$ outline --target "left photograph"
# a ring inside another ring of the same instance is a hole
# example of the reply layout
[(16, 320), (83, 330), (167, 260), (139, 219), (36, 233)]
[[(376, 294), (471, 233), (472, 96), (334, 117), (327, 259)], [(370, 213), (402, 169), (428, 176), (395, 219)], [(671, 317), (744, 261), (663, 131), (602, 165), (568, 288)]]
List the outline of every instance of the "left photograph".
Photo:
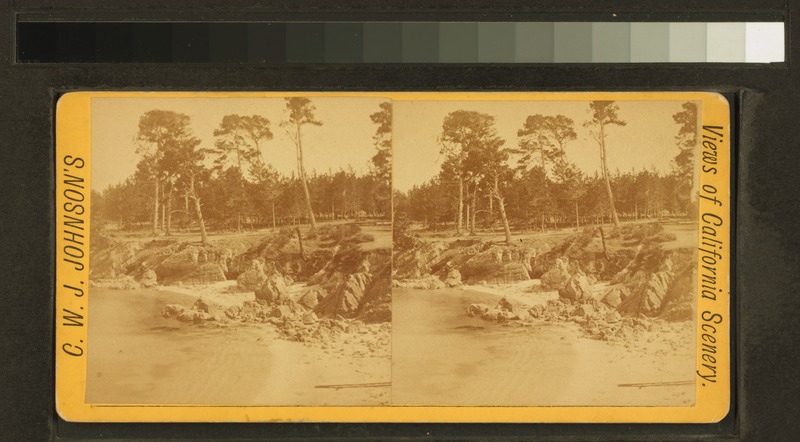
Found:
[(91, 105), (91, 223), (85, 401), (90, 404), (318, 405), (381, 405), (391, 403), (391, 273), (392, 101), (373, 97), (286, 97), (93, 98)]

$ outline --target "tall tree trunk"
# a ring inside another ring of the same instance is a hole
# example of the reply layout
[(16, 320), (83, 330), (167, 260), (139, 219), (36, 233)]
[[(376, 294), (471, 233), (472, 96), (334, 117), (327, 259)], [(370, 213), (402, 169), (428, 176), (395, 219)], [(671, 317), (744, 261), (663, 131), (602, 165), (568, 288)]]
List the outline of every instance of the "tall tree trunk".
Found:
[(306, 256), (303, 243), (302, 236), (301, 232), (299, 227), (295, 227), (295, 231), (298, 239), (298, 242), (301, 258), (304, 261), (306, 261)]
[(600, 137), (601, 159), (604, 179), (606, 187), (612, 219), (615, 227), (620, 228), (620, 223), (616, 212), (613, 195), (610, 184), (610, 180), (607, 165), (606, 156), (605, 141), (604, 126), (600, 125)]
[(152, 229), (152, 233), (154, 236), (157, 235), (158, 231), (159, 207), (159, 191), (160, 183), (157, 175), (154, 180), (155, 184), (154, 185), (154, 202), (153, 206)]
[(503, 223), (506, 243), (510, 245), (512, 241), (510, 229), (504, 206), (504, 200), (500, 193), (498, 179), (499, 178), (495, 177), (494, 185), (494, 189), (495, 197), (497, 198), (499, 211), (501, 215), (501, 219)]
[(463, 180), (460, 176), (458, 181), (459, 187), (458, 206), (457, 217), (456, 233), (460, 236), (463, 224), (463, 200), (464, 186)]
[(471, 216), (471, 205), (469, 201), (465, 204), (466, 231), (467, 231), (469, 235), (473, 234), (472, 229), (470, 224)]
[(167, 236), (171, 236), (171, 229), (172, 207), (172, 200), (173, 188), (174, 187), (170, 186), (166, 198), (166, 202), (165, 204), (166, 208), (165, 233)]
[(206, 246), (208, 242), (207, 234), (202, 213), (201, 208), (200, 200), (195, 191), (194, 176), (191, 176), (190, 181), (189, 197), (193, 200), (193, 204), (196, 218), (200, 229), (201, 237), (201, 245)]
[(576, 198), (575, 202), (575, 206), (576, 224), (576, 229), (579, 229), (580, 225), (579, 218), (578, 205), (578, 201)]
[(296, 135), (298, 167), (305, 198), (306, 202), (306, 207), (311, 227), (312, 230), (316, 228), (316, 221), (310, 199), (310, 195), (308, 190), (303, 160), (303, 154), (301, 137), (300, 126), (298, 123)]
[(272, 226), (274, 232), (276, 229), (276, 223), (275, 208), (275, 204), (274, 200), (271, 201), (272, 215)]
[[(161, 228), (162, 232), (165, 232), (166, 222), (165, 224), (166, 216), (166, 205), (162, 201), (161, 206)], [(163, 188), (162, 190), (162, 196), (163, 194)]]
[(476, 224), (475, 223), (476, 219), (477, 207), (477, 200), (476, 196), (477, 190), (477, 184), (473, 188), (471, 199), (472, 210), (471, 219), (470, 235), (475, 235)]

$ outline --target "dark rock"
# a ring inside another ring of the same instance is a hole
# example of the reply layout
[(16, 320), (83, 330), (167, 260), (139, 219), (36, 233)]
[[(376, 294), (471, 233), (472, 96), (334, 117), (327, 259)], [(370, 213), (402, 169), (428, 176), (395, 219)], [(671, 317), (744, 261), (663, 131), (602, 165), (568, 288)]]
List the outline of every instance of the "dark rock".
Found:
[(540, 277), (542, 288), (553, 290), (563, 288), (571, 278), (568, 269), (568, 264), (566, 260), (561, 258), (555, 260), (555, 265)]
[(242, 319), (249, 320), (259, 319), (266, 316), (263, 305), (256, 301), (245, 301), (242, 305), (238, 316)]
[(271, 316), (278, 318), (288, 318), (293, 316), (293, 313), (291, 309), (288, 305), (278, 305), (273, 308), (271, 312)]
[(216, 318), (221, 318), (225, 315), (223, 307), (219, 305), (205, 301), (203, 298), (198, 298), (195, 302), (192, 308), (194, 310), (207, 313)]
[(550, 314), (558, 316), (566, 312), (567, 305), (560, 300), (548, 300), (546, 305), (544, 308), (544, 313)]
[(157, 276), (156, 272), (151, 269), (146, 269), (142, 275), (140, 282), (141, 286), (146, 288), (153, 287), (158, 285)]
[(235, 305), (230, 307), (224, 311), (225, 316), (231, 320), (238, 319), (240, 315), (242, 310), (242, 306), (235, 306)]
[(239, 275), (237, 279), (237, 285), (241, 290), (254, 291), (262, 287), (267, 280), (267, 276), (265, 272), (265, 265), (263, 259), (254, 259), (249, 269)]
[(193, 322), (197, 324), (197, 323), (201, 323), (211, 321), (215, 321), (216, 319), (214, 316), (208, 313), (200, 311), (195, 311), (197, 312), (194, 312)]
[(408, 250), (398, 254), (394, 258), (394, 267), (397, 279), (419, 279), (431, 273), (432, 269), (438, 262), (442, 260), (442, 254), (446, 248), (446, 245), (442, 243), (426, 243), (416, 248)]
[(298, 301), (299, 304), (305, 307), (310, 309), (314, 309), (325, 297), (327, 295), (324, 290), (318, 287), (312, 287), (303, 294)]
[(259, 289), (255, 291), (255, 296), (256, 300), (262, 300), (270, 304), (279, 302), (288, 299), (288, 295), (286, 286), (283, 277), (275, 273), (274, 275), (270, 276)]
[(390, 258), (387, 254), (385, 261), (373, 263), (372, 268), (373, 274), (366, 287), (364, 295), (359, 302), (359, 306), (355, 316), (366, 323), (383, 323), (390, 322), (392, 317), (391, 278), (392, 268)]
[[(217, 262), (207, 259), (209, 255), (216, 257), (216, 252), (184, 243), (179, 243), (167, 248), (163, 247), (159, 249), (160, 254), (166, 254), (167, 257), (153, 266), (162, 284), (169, 285), (178, 283), (195, 285), (200, 284), (208, 284), (226, 280), (224, 270)], [(206, 257), (205, 261), (200, 261), (201, 255)], [(152, 256), (154, 261), (159, 258)]]
[(573, 301), (582, 301), (591, 298), (591, 289), (587, 276), (581, 273), (579, 273), (570, 277), (570, 278), (563, 288), (559, 290), (559, 297)]
[(456, 255), (451, 257), (450, 262), (460, 271), (463, 281), (470, 284), (489, 283), (511, 283), (530, 279), (530, 266), (526, 250), (513, 246), (493, 245), (489, 243), (475, 243), (469, 247), (448, 249), (448, 253), (456, 252)]
[(505, 311), (517, 314), (523, 310), (522, 306), (519, 303), (510, 301), (506, 297), (502, 297), (498, 303), (495, 308), (496, 308), (502, 311)]
[(498, 309), (489, 309), (489, 310), (485, 312), (482, 316), (483, 319), (490, 321), (501, 321), (505, 319), (502, 314), (502, 313), (503, 312)]
[(522, 316), (518, 313), (505, 310), (501, 310), (500, 316), (502, 316), (504, 320), (520, 320)]
[(658, 315), (662, 309), (662, 302), (665, 298), (670, 284), (673, 278), (670, 272), (657, 272), (650, 275), (644, 283), (640, 285), (637, 289), (620, 304), (618, 311), (631, 315), (637, 316), (642, 315), (645, 317)]
[(204, 312), (200, 312), (195, 310), (189, 310), (187, 309), (180, 313), (177, 318), (178, 320), (186, 322), (195, 322), (199, 319), (199, 315)]
[(186, 310), (183, 306), (176, 304), (169, 304), (162, 308), (162, 316), (166, 318), (175, 317), (179, 316)]
[(541, 317), (545, 310), (545, 306), (540, 304), (537, 304), (533, 306), (528, 310), (529, 315), (534, 318), (538, 318)]
[(664, 307), (658, 318), (668, 321), (679, 321), (690, 320), (694, 318), (694, 304), (693, 299), (696, 288), (694, 283), (697, 279), (697, 267), (690, 262), (676, 274), (663, 301)]
[(447, 274), (444, 284), (448, 287), (452, 288), (455, 287), (460, 287), (462, 284), (461, 273), (456, 269), (451, 269)]
[(602, 302), (609, 306), (613, 308), (618, 308), (621, 303), (629, 296), (630, 290), (626, 286), (622, 285), (618, 285), (610, 288), (602, 298)]
[(352, 316), (358, 309), (361, 300), (364, 296), (367, 285), (370, 280), (370, 276), (366, 273), (357, 273), (347, 276), (344, 283), (340, 285), (317, 305), (314, 311), (323, 317), (333, 317), (338, 314), (348, 316)]
[(489, 305), (481, 304), (470, 304), (467, 309), (467, 315), (472, 316), (482, 316), (487, 313), (490, 309)]
[(307, 312), (302, 318), (303, 323), (307, 325), (314, 324), (318, 322), (318, 318), (314, 312)]

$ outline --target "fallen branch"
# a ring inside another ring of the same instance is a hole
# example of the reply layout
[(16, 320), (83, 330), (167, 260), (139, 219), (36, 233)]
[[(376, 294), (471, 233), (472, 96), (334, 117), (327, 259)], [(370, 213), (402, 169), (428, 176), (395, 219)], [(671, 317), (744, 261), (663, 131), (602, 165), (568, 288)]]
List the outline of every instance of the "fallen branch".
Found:
[(638, 383), (618, 384), (618, 387), (640, 387), (638, 388), (647, 387), (670, 386), (693, 385), (696, 381), (692, 380), (690, 381), (672, 381), (660, 382)]
[(335, 389), (348, 388), (356, 388), (379, 387), (387, 387), (391, 386), (391, 382), (377, 382), (375, 383), (366, 383), (344, 384), (317, 385), (316, 384), (315, 388), (331, 388)]

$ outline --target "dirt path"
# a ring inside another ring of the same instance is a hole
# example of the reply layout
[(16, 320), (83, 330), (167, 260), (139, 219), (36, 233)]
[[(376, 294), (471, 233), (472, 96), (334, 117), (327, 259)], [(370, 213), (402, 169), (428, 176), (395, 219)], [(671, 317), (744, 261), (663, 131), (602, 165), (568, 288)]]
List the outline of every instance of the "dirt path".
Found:
[(465, 308), (471, 303), (492, 303), (499, 299), (489, 294), (458, 290), (428, 290), (395, 289), (393, 293), (393, 378), (392, 401), (399, 404), (461, 405), (685, 405), (694, 403), (694, 385), (636, 388), (618, 384), (673, 381), (693, 381), (693, 345), (678, 349), (658, 343), (667, 336), (652, 335), (644, 338), (647, 345), (627, 347), (581, 338), (578, 325), (571, 323), (534, 322), (530, 327), (497, 324), (465, 316)]

